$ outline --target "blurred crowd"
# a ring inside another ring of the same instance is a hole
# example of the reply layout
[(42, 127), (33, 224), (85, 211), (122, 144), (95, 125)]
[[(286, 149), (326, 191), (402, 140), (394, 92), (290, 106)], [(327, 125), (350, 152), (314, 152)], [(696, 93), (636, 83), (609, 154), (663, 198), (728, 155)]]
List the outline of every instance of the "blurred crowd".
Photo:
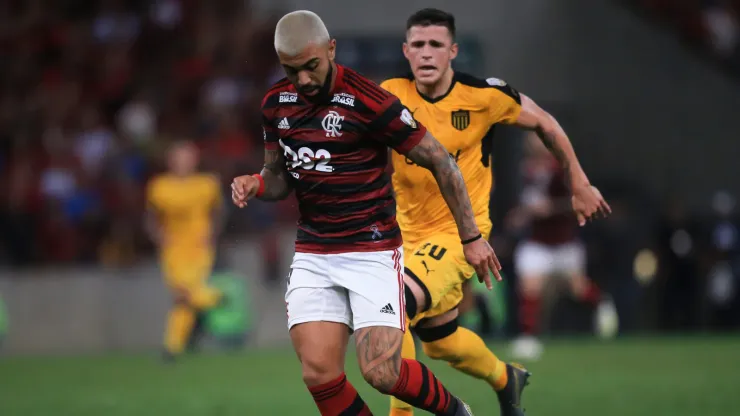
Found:
[[(105, 264), (127, 264), (149, 249), (141, 224), (146, 180), (163, 168), (163, 152), (173, 140), (194, 140), (201, 150), (204, 169), (217, 173), (226, 182), (237, 172), (258, 171), (262, 161), (259, 103), (267, 86), (282, 76), (272, 48), (273, 20), (253, 20), (246, 0), (222, 0), (215, 2), (193, 0), (0, 0), (0, 182), (4, 191), (0, 195), (0, 262), (14, 265), (101, 262)], [(227, 229), (237, 233), (271, 225), (280, 210), (257, 209), (248, 218), (239, 215)], [(253, 220), (242, 225), (237, 219)]]
[(662, 24), (669, 26), (682, 40), (695, 47), (700, 52), (720, 62), (727, 67), (734, 76), (740, 76), (740, 0), (623, 0)]
[[(283, 75), (274, 55), (272, 35), (276, 19), (253, 18), (246, 0), (0, 0), (0, 185), (0, 264), (13, 267), (86, 263), (117, 267), (131, 264), (154, 250), (144, 232), (145, 189), (148, 178), (164, 169), (164, 152), (174, 140), (192, 140), (200, 147), (203, 169), (219, 174), (228, 202), (228, 182), (237, 173), (259, 171), (263, 158), (259, 103), (266, 88)], [(740, 325), (740, 240), (733, 196), (720, 192), (711, 204), (713, 216), (698, 219), (672, 202), (664, 213), (649, 210), (663, 205), (637, 195), (636, 188), (626, 185), (603, 190), (614, 206), (614, 217), (587, 228), (582, 238), (588, 242), (589, 276), (599, 281), (618, 303), (652, 302), (665, 327), (687, 328), (709, 321), (721, 325)], [(685, 39), (707, 47), (740, 72), (740, 29), (738, 25), (738, 1), (706, 0), (682, 1), (632, 0), (673, 24)], [(276, 223), (290, 224), (297, 218), (292, 199), (277, 205), (250, 203), (250, 215), (230, 215), (226, 231), (235, 236), (272, 229)], [(372, 74), (372, 67), (405, 67), (396, 39), (382, 41), (345, 43), (344, 61)], [(522, 236), (508, 231), (500, 212), (495, 244), (506, 269), (511, 270), (512, 252)], [(279, 254), (277, 232), (262, 233), (265, 258), (275, 260)], [(470, 53), (458, 59), (463, 66), (483, 62)], [(638, 311), (633, 305), (622, 304), (619, 311)], [(268, 277), (277, 278), (277, 269)]]

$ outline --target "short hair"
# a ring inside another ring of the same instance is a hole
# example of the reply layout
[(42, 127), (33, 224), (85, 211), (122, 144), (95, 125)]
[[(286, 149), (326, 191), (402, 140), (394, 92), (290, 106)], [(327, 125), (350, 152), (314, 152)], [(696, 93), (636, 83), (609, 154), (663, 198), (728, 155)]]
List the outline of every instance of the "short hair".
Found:
[(451, 14), (435, 8), (426, 8), (416, 12), (408, 18), (406, 30), (408, 30), (415, 26), (420, 26), (424, 27), (433, 26), (442, 26), (448, 29), (453, 39), (454, 39), (456, 35), (455, 20), (454, 16)]
[(319, 16), (311, 11), (303, 10), (299, 10), (287, 14), (280, 19), (276, 25), (274, 41), (275, 50), (291, 56), (297, 55), (312, 43), (317, 45), (326, 44), (330, 41), (329, 33), (325, 25)]

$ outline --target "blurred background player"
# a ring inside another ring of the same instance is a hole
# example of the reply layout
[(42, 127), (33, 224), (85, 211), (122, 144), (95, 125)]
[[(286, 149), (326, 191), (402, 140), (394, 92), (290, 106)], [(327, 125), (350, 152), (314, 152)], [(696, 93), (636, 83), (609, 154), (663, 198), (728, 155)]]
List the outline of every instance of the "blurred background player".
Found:
[[(485, 239), (489, 238), (492, 227), (489, 208), (492, 187), (491, 154), (485, 144), (490, 138), (491, 129), (497, 124), (508, 124), (536, 132), (540, 139), (548, 144), (566, 170), (573, 190), (573, 201), (568, 197), (564, 207), (570, 211), (576, 210), (583, 218), (596, 218), (608, 214), (609, 208), (596, 188), (591, 186), (577, 159), (567, 136), (554, 119), (529, 98), (521, 94), (505, 82), (496, 78), (480, 79), (452, 69), (451, 63), (458, 53), (454, 16), (438, 9), (423, 9), (408, 17), (403, 51), (412, 69), (412, 75), (385, 80), (382, 86), (398, 97), (439, 140), (459, 166), (470, 194), (475, 217)], [(519, 401), (529, 373), (521, 367), (502, 362), (488, 348), (478, 334), (458, 325), (458, 308), (463, 296), (462, 284), (477, 273), (465, 261), (463, 253), (465, 244), (458, 239), (454, 220), (431, 174), (403, 155), (393, 154), (393, 184), (397, 199), (398, 219), (404, 237), (406, 298), (409, 323), (421, 340), (425, 353), (431, 358), (445, 360), (458, 370), (487, 382), (497, 393), (502, 416), (523, 415)], [(391, 415), (410, 415), (412, 408), (392, 397)], [(404, 357), (415, 357), (412, 335), (407, 332), (404, 338)]]
[(526, 136), (526, 154), (522, 168), (525, 184), (519, 205), (513, 210), (508, 218), (508, 225), (514, 230), (528, 229), (528, 236), (515, 250), (514, 259), (518, 280), (518, 291), (520, 298), (520, 329), (523, 335), (512, 343), (513, 355), (520, 359), (538, 359), (543, 348), (537, 337), (540, 333), (543, 316), (542, 305), (543, 290), (550, 277), (558, 276), (566, 279), (571, 294), (578, 300), (594, 305), (602, 318), (616, 319), (616, 311), (610, 297), (602, 292), (596, 284), (586, 276), (586, 248), (578, 237), (578, 223), (572, 209), (566, 174), (557, 161), (535, 134)]
[(182, 353), (190, 339), (199, 314), (218, 304), (222, 294), (207, 285), (215, 258), (216, 241), (223, 225), (222, 198), (219, 182), (214, 176), (197, 172), (199, 160), (198, 151), (193, 143), (186, 141), (173, 144), (167, 154), (168, 171), (150, 180), (147, 191), (148, 209), (146, 226), (148, 233), (159, 249), (161, 269), (166, 283), (175, 298), (167, 319), (164, 343), (164, 358), (171, 359)]

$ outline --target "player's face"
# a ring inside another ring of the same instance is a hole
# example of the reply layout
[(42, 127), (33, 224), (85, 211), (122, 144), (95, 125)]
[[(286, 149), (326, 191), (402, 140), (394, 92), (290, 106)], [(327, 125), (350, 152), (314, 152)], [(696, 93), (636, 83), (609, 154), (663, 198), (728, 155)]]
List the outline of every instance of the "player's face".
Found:
[(447, 28), (443, 26), (430, 25), (432, 26), (413, 26), (407, 32), (407, 39), (403, 46), (404, 54), (410, 64), (412, 71), (417, 82), (428, 85), (437, 83), (450, 68), (451, 62), (457, 55), (458, 47)]
[(300, 53), (294, 56), (289, 56), (278, 52), (279, 60), (285, 71), (287, 77), (296, 87), (301, 94), (307, 96), (316, 96), (322, 89), (326, 83), (331, 81), (329, 77), (331, 65), (334, 60), (336, 48), (336, 41), (332, 39), (327, 45), (317, 45), (311, 44)]
[(197, 167), (198, 161), (197, 149), (192, 144), (184, 144), (172, 149), (169, 156), (169, 165), (170, 169), (174, 174), (184, 176), (193, 173)]

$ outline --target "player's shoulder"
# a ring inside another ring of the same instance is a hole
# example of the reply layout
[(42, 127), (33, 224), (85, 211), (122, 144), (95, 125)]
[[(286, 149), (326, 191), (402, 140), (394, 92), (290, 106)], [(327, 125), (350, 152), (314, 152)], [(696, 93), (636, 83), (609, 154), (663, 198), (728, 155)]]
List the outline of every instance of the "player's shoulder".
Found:
[(520, 104), (521, 102), (520, 93), (504, 80), (495, 77), (481, 78), (462, 72), (456, 72), (455, 75), (456, 81), (460, 84), (481, 93), (496, 96), (500, 96), (502, 95), (510, 98)]
[(347, 90), (349, 91), (351, 95), (355, 96), (366, 106), (372, 109), (377, 109), (384, 106), (390, 99), (395, 97), (390, 93), (371, 79), (352, 69), (347, 67), (342, 67), (342, 77)]
[(286, 78), (282, 78), (269, 87), (262, 100), (262, 110), (271, 110), (283, 105), (297, 105), (301, 102), (299, 96), (292, 83)]
[(211, 189), (220, 187), (220, 182), (219, 178), (216, 174), (205, 172), (199, 173), (196, 177), (199, 183), (203, 186)]
[(410, 88), (415, 88), (413, 74), (409, 73), (393, 76), (386, 79), (380, 84), (381, 87), (393, 94), (397, 94), (406, 90)]

